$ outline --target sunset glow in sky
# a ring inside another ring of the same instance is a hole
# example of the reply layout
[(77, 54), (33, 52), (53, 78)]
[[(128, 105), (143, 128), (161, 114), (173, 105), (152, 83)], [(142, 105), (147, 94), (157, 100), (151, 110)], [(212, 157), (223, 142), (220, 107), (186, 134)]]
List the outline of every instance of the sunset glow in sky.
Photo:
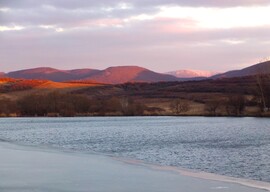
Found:
[(8, 72), (14, 70), (44, 66), (63, 69), (84, 68), (92, 68), (103, 69), (110, 66), (135, 65), (145, 67), (158, 72), (164, 72), (181, 69), (196, 69), (218, 71), (223, 71), (242, 68), (256, 63), (270, 55), (270, 0), (228, 0), (224, 1), (218, 0), (132, 0), (123, 1), (113, 0), (86, 1), (82, 0), (0, 0), (0, 7), (0, 71)]

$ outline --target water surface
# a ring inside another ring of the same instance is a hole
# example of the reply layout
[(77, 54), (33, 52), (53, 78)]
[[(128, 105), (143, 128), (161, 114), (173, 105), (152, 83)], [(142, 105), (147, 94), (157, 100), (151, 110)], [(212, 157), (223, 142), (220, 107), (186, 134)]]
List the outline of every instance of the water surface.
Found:
[(73, 150), (85, 152), (95, 152), (107, 154), (118, 157), (133, 158), (160, 165), (166, 165), (198, 170), (224, 175), (242, 178), (246, 178), (270, 182), (270, 119), (258, 118), (222, 118), (200, 117), (88, 117), (86, 118), (8, 118), (0, 119), (0, 139), (3, 139), (29, 145), (51, 147), (66, 150)]

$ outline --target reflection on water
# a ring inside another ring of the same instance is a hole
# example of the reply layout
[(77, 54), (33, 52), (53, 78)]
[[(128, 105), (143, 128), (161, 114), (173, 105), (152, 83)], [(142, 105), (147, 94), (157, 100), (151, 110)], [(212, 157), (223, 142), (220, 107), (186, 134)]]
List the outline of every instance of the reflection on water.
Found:
[(87, 152), (92, 151), (109, 154), (115, 156), (133, 158), (156, 164), (182, 167), (231, 176), (245, 178), (260, 180), (270, 182), (270, 120), (261, 118), (225, 118), (191, 117), (91, 117), (87, 118), (28, 118), (0, 119), (0, 139), (6, 139), (26, 144), (37, 145), (44, 145), (64, 149), (69, 149), (83, 151)]

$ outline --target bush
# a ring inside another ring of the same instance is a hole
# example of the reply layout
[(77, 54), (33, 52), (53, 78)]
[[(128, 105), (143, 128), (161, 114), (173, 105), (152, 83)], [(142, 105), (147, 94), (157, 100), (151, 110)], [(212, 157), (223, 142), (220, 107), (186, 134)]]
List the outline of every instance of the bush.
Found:
[(180, 99), (177, 99), (173, 101), (172, 102), (170, 106), (170, 107), (174, 113), (178, 115), (182, 113), (187, 112), (190, 108), (190, 106), (188, 102), (184, 100)]
[(227, 100), (226, 105), (226, 110), (228, 115), (230, 115), (237, 116), (242, 115), (243, 111), (244, 111), (245, 107), (246, 100), (244, 95), (240, 95), (240, 94), (238, 95), (230, 95)]

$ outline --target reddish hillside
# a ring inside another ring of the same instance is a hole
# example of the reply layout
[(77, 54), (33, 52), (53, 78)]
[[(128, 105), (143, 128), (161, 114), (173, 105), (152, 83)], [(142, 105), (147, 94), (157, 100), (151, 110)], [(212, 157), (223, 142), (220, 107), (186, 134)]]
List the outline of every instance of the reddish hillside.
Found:
[(90, 76), (95, 74), (99, 72), (101, 70), (91, 69), (76, 69), (72, 70), (67, 70), (67, 72), (74, 75), (74, 77), (75, 75), (77, 80), (82, 79), (83, 79)]
[(81, 81), (75, 82), (55, 82), (47, 80), (34, 80), (22, 79), (4, 78), (0, 78), (0, 93), (4, 93), (8, 92), (19, 91), (34, 89), (60, 89), (75, 88), (79, 88), (97, 86), (102, 86), (103, 84), (91, 82), (79, 82)]
[(18, 81), (16, 79), (4, 77), (1, 77), (0, 80), (0, 84), (10, 83)]
[(6, 92), (19, 91), (32, 89), (43, 84), (47, 82), (47, 80), (33, 80), (17, 79), (7, 78), (4, 78), (0, 79), (0, 92)]
[(103, 83), (116, 84), (124, 83), (129, 82), (150, 82), (171, 81), (175, 81), (179, 80), (176, 77), (169, 75), (162, 74), (151, 71), (147, 69), (135, 66), (121, 66), (117, 67), (110, 67), (97, 73), (94, 75), (86, 79), (92, 80)]
[(70, 79), (74, 77), (73, 76), (65, 71), (55, 69), (51, 68), (33, 68), (35, 69), (30, 69), (17, 71), (11, 72), (7, 74), (10, 77), (14, 78), (31, 79), (39, 79), (57, 81), (65, 81)]
[(96, 82), (112, 84), (124, 83), (129, 82), (149, 82), (172, 81), (177, 81), (178, 79), (174, 76), (157, 73), (144, 68), (139, 67), (135, 66), (125, 66), (121, 67), (111, 67), (104, 70), (88, 69), (61, 70), (50, 68), (37, 68), (17, 71), (11, 72), (6, 75), (12, 78), (29, 79), (33, 79), (48, 80), (58, 82), (70, 81), (85, 80), (90, 80)]
[(103, 85), (107, 85), (103, 83), (102, 83), (92, 80), (73, 80), (69, 81), (66, 81), (62, 83), (66, 83), (81, 84), (90, 84)]
[(65, 81), (82, 79), (92, 75), (99, 71), (100, 70), (90, 69), (85, 69), (65, 70), (60, 70), (52, 68), (45, 67), (41, 67), (41, 68), (28, 69), (24, 70), (16, 71), (8, 73), (7, 76), (13, 78), (33, 79), (37, 79), (48, 80), (59, 82)]
[(59, 89), (76, 88), (90, 87), (95, 86), (101, 86), (101, 84), (89, 83), (82, 83), (76, 82), (78, 83), (73, 82), (67, 83), (69, 82), (58, 82), (48, 81), (35, 87), (33, 88), (40, 89)]
[[(106, 84), (118, 84), (130, 82), (153, 82), (176, 81), (186, 81), (207, 79), (207, 77), (198, 77), (201, 76), (209, 76), (211, 73), (204, 71), (188, 71), (186, 70), (171, 72), (171, 74), (165, 74), (157, 73), (141, 67), (135, 66), (118, 66), (114, 67), (110, 67), (104, 70), (88, 69), (61, 70), (46, 67), (15, 71), (5, 74), (6, 77), (21, 79), (31, 79), (48, 80), (56, 82), (84, 81), (91, 81)], [(270, 74), (270, 61), (262, 63), (245, 68), (241, 70), (230, 71), (222, 74), (215, 75), (210, 77), (211, 79), (222, 78), (229, 78), (236, 77), (251, 76), (257, 74)], [(0, 77), (3, 75), (3, 73), (0, 73)]]

